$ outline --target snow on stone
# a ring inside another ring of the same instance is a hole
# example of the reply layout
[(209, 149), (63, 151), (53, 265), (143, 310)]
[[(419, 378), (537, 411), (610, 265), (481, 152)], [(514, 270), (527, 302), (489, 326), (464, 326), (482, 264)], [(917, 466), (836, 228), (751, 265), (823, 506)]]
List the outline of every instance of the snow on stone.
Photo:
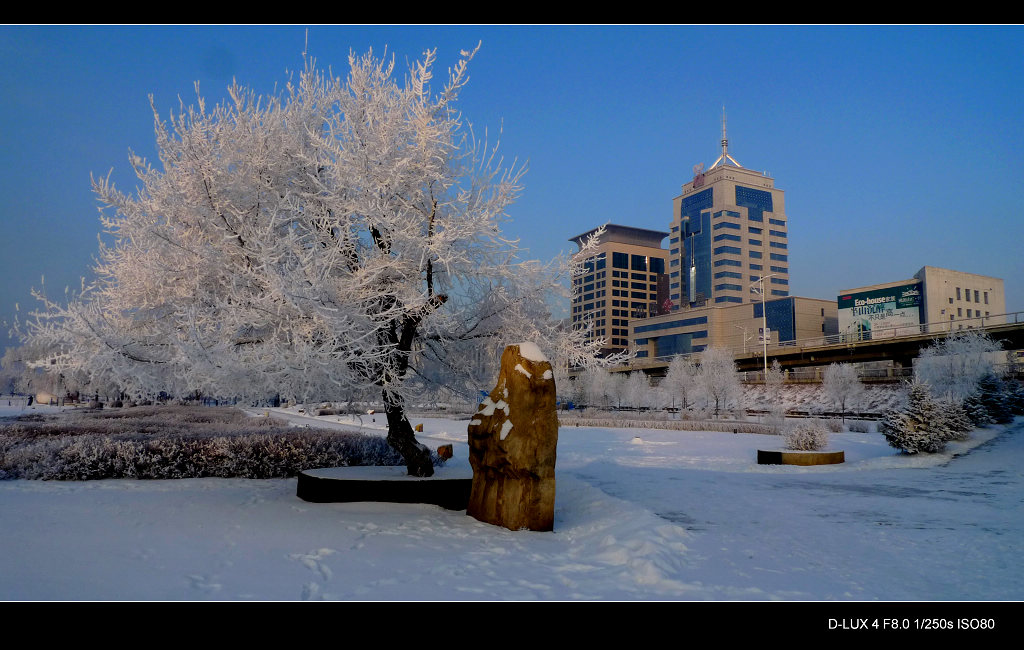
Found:
[(502, 441), (505, 439), (510, 431), (513, 427), (511, 420), (506, 420), (502, 425), (499, 433), (499, 437)]
[(532, 374), (525, 369), (521, 364), (516, 364), (515, 369), (517, 371), (525, 375), (528, 379), (532, 377)]
[(500, 410), (505, 411), (507, 416), (508, 405), (504, 400), (500, 400), (496, 403), (492, 402), (489, 396), (486, 396), (481, 404), (483, 408), (476, 414), (487, 416), (492, 416), (495, 410)]
[(520, 342), (518, 345), (521, 356), (533, 362), (544, 362), (549, 361), (540, 349), (534, 342)]
[(542, 376), (543, 379), (546, 380), (551, 379), (553, 375), (550, 369), (546, 370), (545, 370)]
[(474, 418), (474, 419), (470, 420), (469, 425), (478, 426), (482, 424), (482, 421), (478, 419)]

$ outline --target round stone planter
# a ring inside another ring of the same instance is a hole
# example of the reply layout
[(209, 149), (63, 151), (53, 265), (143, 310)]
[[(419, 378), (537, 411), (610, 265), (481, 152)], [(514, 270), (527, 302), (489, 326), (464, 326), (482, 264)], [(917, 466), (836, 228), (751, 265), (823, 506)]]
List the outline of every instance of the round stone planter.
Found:
[(803, 451), (781, 450), (757, 450), (757, 464), (779, 464), (809, 466), (816, 465), (823, 465), (843, 463), (845, 459), (844, 451)]
[(454, 510), (466, 509), (472, 484), (472, 469), (467, 467), (436, 467), (434, 476), (425, 478), (408, 476), (405, 466), (361, 466), (312, 469), (301, 472), (298, 476), (297, 496), (304, 500), (317, 503), (352, 502), (428, 503)]

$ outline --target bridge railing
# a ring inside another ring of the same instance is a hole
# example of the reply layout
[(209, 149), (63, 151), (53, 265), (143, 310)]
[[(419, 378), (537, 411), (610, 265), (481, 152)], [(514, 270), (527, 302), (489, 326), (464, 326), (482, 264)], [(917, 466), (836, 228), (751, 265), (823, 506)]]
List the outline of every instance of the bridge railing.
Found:
[[(932, 334), (941, 335), (974, 329), (985, 331), (1008, 325), (1024, 324), (1024, 311), (1018, 311), (981, 317), (963, 318), (950, 321), (935, 321), (918, 325), (907, 325), (878, 329), (868, 332), (835, 334), (778, 342), (769, 342), (767, 347), (770, 357), (772, 352), (779, 353), (788, 348), (822, 347), (842, 344), (854, 346), (860, 343), (883, 340), (888, 341)], [(656, 357), (635, 357), (622, 366), (640, 368), (650, 366), (661, 366), (671, 361), (676, 355)], [(744, 355), (762, 356), (762, 344), (749, 344), (745, 346), (724, 346), (735, 356)]]

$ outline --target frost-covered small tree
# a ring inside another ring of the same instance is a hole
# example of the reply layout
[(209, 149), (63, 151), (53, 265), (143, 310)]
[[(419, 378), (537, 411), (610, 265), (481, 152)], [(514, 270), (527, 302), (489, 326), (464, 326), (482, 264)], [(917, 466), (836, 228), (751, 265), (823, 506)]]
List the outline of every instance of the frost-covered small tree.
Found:
[(626, 380), (625, 391), (627, 398), (627, 403), (631, 406), (639, 410), (649, 408), (652, 404), (652, 389), (647, 375), (641, 371), (633, 371)]
[(668, 405), (675, 406), (677, 401), (681, 412), (685, 412), (689, 408), (695, 397), (698, 390), (698, 368), (690, 355), (681, 355), (673, 358), (669, 364), (666, 376), (661, 385), (669, 401)]
[(1013, 418), (1004, 382), (994, 374), (988, 373), (979, 380), (977, 393), (979, 401), (993, 421), (998, 424), (1005, 424), (1011, 422)]
[(583, 381), (585, 386), (586, 402), (589, 407), (606, 409), (615, 402), (615, 386), (614, 377), (605, 369), (597, 366), (586, 369), (580, 376), (579, 381)]
[(709, 406), (713, 403), (714, 407), (714, 416), (717, 418), (722, 410), (729, 410), (740, 398), (742, 390), (732, 353), (725, 348), (711, 347), (700, 353), (698, 375), (698, 384)]
[(778, 359), (774, 359), (765, 376), (765, 395), (768, 401), (768, 414), (767, 423), (772, 432), (781, 433), (785, 424), (786, 407), (782, 393), (785, 376)]
[(823, 391), (827, 399), (840, 409), (843, 421), (845, 422), (845, 413), (848, 407), (855, 406), (863, 393), (863, 385), (860, 380), (855, 369), (851, 365), (833, 363), (827, 367), (824, 373), (822, 383)]
[(937, 411), (942, 420), (942, 427), (947, 433), (950, 440), (962, 441), (967, 439), (970, 432), (974, 429), (974, 425), (968, 416), (964, 408), (962, 403), (954, 401), (937, 401), (936, 406)]
[(946, 424), (930, 394), (928, 385), (916, 380), (911, 386), (906, 407), (902, 409), (894, 409), (887, 412), (879, 425), (879, 429), (891, 446), (911, 454), (922, 452), (931, 453), (942, 451), (947, 441), (952, 438), (951, 432), (946, 429)]
[(153, 107), (159, 165), (131, 156), (140, 187), (134, 196), (121, 193), (107, 177), (93, 181), (111, 244), (101, 247), (95, 281), (66, 304), (44, 300), (45, 308), (27, 326), (26, 336), (46, 352), (35, 361), (62, 373), (80, 372), (130, 391), (163, 390), (179, 395), (195, 392), (264, 397), (281, 393), (301, 400), (320, 399), (353, 384), (375, 387), (384, 402), (391, 444), (405, 457), (411, 475), (432, 475), (428, 449), (416, 441), (404, 407), (418, 387), (432, 382), (470, 391), (482, 378), (472, 375), (507, 344), (535, 340), (552, 360), (575, 368), (593, 360), (599, 343), (551, 320), (546, 299), (563, 288), (570, 263), (543, 264), (523, 259), (517, 244), (500, 233), (507, 209), (521, 191), (522, 166), (506, 166), (496, 150), (467, 129), (457, 107), (473, 52), (466, 52), (437, 87), (433, 87), (435, 52), (429, 50), (401, 81), (395, 78), (393, 59), (350, 55), (347, 79), (323, 73), (311, 62), (279, 95), (261, 96), (236, 84), (229, 88), (230, 101), (211, 107), (202, 99), (165, 119)]
[(987, 374), (994, 372), (994, 360), (1002, 349), (1000, 344), (978, 330), (966, 330), (949, 336), (922, 350), (914, 365), (914, 375), (920, 381), (928, 384), (936, 396), (949, 400), (962, 401), (975, 392), (979, 381)]

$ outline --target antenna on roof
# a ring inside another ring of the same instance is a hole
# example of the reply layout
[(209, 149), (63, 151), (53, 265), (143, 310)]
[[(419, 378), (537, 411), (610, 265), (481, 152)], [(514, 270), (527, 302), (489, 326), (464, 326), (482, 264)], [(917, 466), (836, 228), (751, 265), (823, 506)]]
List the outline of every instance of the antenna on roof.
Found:
[(725, 108), (723, 104), (722, 119), (722, 137), (721, 141), (722, 153), (712, 165), (710, 169), (713, 169), (721, 163), (730, 162), (737, 167), (742, 168), (742, 167), (728, 152), (727, 124)]

